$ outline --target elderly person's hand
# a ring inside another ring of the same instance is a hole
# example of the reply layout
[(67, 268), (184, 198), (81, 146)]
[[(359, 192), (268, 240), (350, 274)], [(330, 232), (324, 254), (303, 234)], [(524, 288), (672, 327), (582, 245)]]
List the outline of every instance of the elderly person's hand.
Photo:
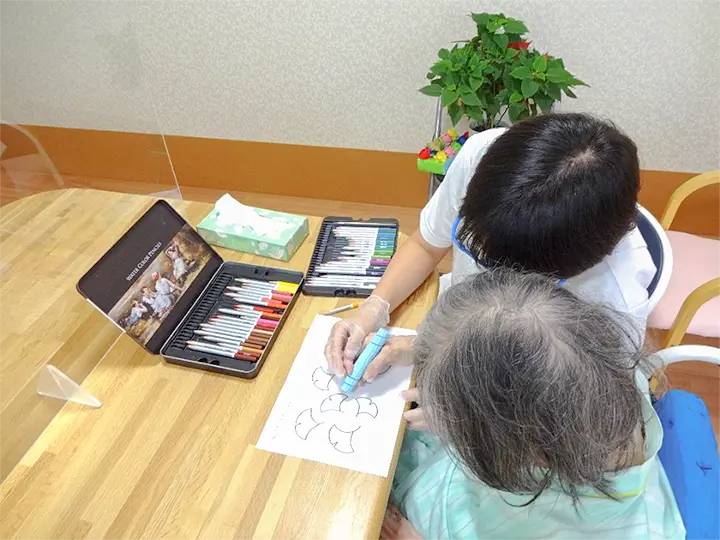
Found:
[(422, 537), (412, 525), (393, 504), (388, 504), (382, 525), (379, 540), (422, 540)]
[(420, 405), (421, 401), (419, 389), (416, 387), (405, 391), (401, 395), (406, 402), (414, 402), (418, 404), (418, 407), (406, 411), (403, 415), (410, 429), (421, 431), (429, 431), (423, 408)]
[[(376, 377), (384, 372), (393, 365), (401, 365), (408, 366), (413, 364), (413, 354), (412, 347), (416, 336), (394, 336), (390, 335), (381, 350), (368, 366), (362, 378), (363, 382), (372, 382)], [(363, 347), (369, 343), (374, 335), (374, 333), (366, 337)]]

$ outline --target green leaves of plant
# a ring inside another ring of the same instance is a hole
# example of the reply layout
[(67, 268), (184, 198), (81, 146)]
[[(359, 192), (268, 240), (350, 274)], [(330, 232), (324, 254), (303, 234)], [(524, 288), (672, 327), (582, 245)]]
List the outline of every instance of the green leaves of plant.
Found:
[(553, 99), (547, 97), (543, 97), (539, 95), (535, 95), (534, 99), (535, 103), (539, 106), (543, 113), (547, 113), (551, 111), (553, 102)]
[(560, 87), (556, 84), (551, 83), (546, 85), (546, 92), (549, 97), (555, 101), (561, 101), (561, 96)]
[(485, 13), (475, 14), (474, 12), (471, 16), (474, 22), (480, 27), (484, 28), (486, 27), (489, 16), (489, 14)]
[(527, 33), (528, 31), (527, 27), (520, 21), (511, 19), (503, 25), (506, 33), (517, 34), (521, 35)]
[(430, 84), (420, 89), (419, 91), (424, 94), (428, 96), (434, 97), (438, 97), (442, 94), (443, 88), (438, 84)]
[(495, 42), (500, 48), (504, 49), (507, 47), (509, 40), (508, 36), (504, 34), (495, 34), (493, 38)]
[(484, 125), (485, 121), (485, 116), (484, 112), (485, 112), (482, 108), (478, 107), (465, 107), (465, 112), (469, 117), (477, 122), (481, 125)]
[(491, 33), (495, 32), (503, 26), (503, 24), (499, 19), (493, 20), (492, 19), (487, 22), (486, 26), (487, 30)]
[(517, 79), (528, 79), (532, 78), (532, 76), (529, 68), (524, 66), (514, 68), (510, 73), (511, 76)]
[(567, 71), (561, 59), (540, 53), (531, 46), (526, 48), (510, 48), (511, 43), (525, 42), (528, 30), (523, 22), (507, 17), (501, 13), (473, 13), (472, 18), (477, 27), (477, 35), (469, 40), (455, 43), (451, 49), (444, 48), (438, 51), (438, 58), (425, 77), (431, 82), (419, 90), (422, 94), (440, 98), (454, 125), (464, 116), (468, 116), (485, 127), (493, 127), (497, 118), (506, 108), (511, 121), (515, 122), (527, 117), (551, 110), (554, 102), (559, 101), (564, 93), (569, 97), (575, 97), (571, 87), (585, 84)]
[(459, 97), (459, 93), (455, 91), (448, 88), (443, 88), (441, 95), (441, 103), (443, 107), (446, 107), (457, 100)]
[(522, 119), (524, 112), (527, 116), (527, 106), (522, 103), (515, 103), (509, 105), (508, 109), (509, 115), (511, 122), (516, 122)]
[(538, 91), (539, 87), (538, 83), (531, 79), (523, 79), (521, 87), (523, 97), (527, 99), (531, 97)]
[(532, 65), (532, 69), (538, 72), (545, 72), (547, 68), (547, 58), (543, 55), (539, 55), (534, 60)]
[(464, 104), (471, 106), (481, 106), (482, 103), (476, 94), (468, 88), (468, 92), (463, 92), (462, 87), (460, 90), (460, 96)]
[(571, 76), (569, 73), (562, 68), (558, 67), (554, 67), (547, 70), (547, 78), (549, 82), (556, 83), (566, 83)]
[(448, 106), (447, 110), (450, 117), (453, 125), (455, 125), (459, 122), (463, 115), (463, 110), (457, 103), (453, 103)]

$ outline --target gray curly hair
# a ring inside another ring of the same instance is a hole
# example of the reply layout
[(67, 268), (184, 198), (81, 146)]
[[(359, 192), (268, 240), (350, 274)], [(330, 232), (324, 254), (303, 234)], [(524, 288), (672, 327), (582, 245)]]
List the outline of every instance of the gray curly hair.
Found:
[(445, 291), (419, 329), (414, 351), (417, 368), (417, 383), (429, 425), (470, 473), (489, 486), (516, 494), (528, 494), (530, 504), (552, 483), (562, 488), (577, 504), (580, 486), (590, 486), (611, 497), (612, 485), (605, 479), (606, 471), (625, 469), (639, 445), (637, 434), (643, 425), (642, 394), (635, 384), (635, 371), (644, 360), (639, 334), (630, 320), (602, 305), (588, 304), (545, 277), (503, 269), (484, 272)]

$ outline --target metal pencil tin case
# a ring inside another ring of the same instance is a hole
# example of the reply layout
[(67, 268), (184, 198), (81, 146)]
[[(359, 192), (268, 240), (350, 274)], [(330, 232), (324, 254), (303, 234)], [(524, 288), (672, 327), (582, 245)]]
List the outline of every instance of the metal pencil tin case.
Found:
[[(302, 272), (234, 262), (225, 262), (167, 202), (161, 200), (155, 203), (78, 282), (77, 290), (92, 304), (140, 345), (153, 354), (161, 354), (168, 362), (245, 378), (254, 378), (262, 367), (299, 294), (304, 276)], [(221, 303), (223, 290), (237, 277), (265, 281), (284, 281), (298, 284), (298, 288), (281, 317), (259, 359), (253, 362), (200, 352), (186, 348), (184, 344), (201, 322), (213, 313)]]
[(193, 331), (216, 310), (221, 301), (223, 292), (226, 286), (232, 283), (235, 278), (247, 278), (264, 281), (285, 281), (301, 285), (304, 275), (300, 272), (233, 262), (224, 262), (195, 303), (162, 348), (161, 353), (168, 362), (246, 378), (254, 378), (260, 370), (300, 293), (299, 288), (282, 315), (260, 358), (254, 362), (236, 359), (196, 351), (182, 347), (183, 343), (193, 335)]

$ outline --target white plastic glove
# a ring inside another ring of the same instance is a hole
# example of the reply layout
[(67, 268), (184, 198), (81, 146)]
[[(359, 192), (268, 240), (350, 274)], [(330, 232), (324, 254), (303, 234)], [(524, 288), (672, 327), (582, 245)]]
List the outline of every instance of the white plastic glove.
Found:
[(352, 372), (354, 361), (361, 351), (365, 338), (370, 334), (387, 325), (390, 319), (390, 304), (379, 296), (371, 295), (359, 307), (353, 315), (337, 322), (333, 327), (324, 352), (328, 364), (337, 375), (344, 376)]

